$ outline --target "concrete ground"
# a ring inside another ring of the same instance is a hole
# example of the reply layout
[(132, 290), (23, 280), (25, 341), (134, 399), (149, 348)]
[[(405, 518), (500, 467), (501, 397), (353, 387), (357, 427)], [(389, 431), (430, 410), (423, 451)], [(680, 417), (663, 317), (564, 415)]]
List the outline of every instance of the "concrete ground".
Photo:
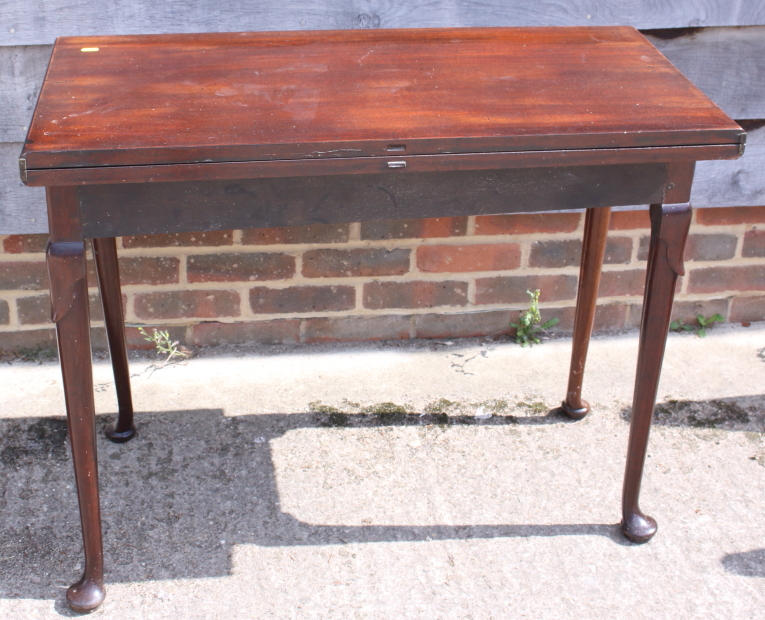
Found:
[[(656, 537), (646, 546), (631, 545), (619, 534), (620, 498), (637, 344), (635, 332), (593, 339), (584, 390), (594, 409), (586, 419), (572, 423), (554, 411), (565, 391), (570, 339), (551, 340), (527, 350), (506, 341), (468, 340), (211, 350), (183, 363), (153, 369), (147, 357), (136, 357), (131, 365), (139, 436), (124, 446), (98, 439), (108, 592), (104, 605), (91, 617), (114, 619), (512, 619), (765, 618), (765, 324), (746, 327), (721, 326), (702, 339), (690, 334), (670, 334), (643, 487), (642, 506), (660, 523)], [(59, 370), (55, 362), (17, 362), (0, 364), (0, 618), (71, 617), (63, 599), (66, 586), (79, 577), (81, 558), (79, 524), (66, 437)], [(95, 363), (98, 424), (103, 427), (116, 407), (108, 363)]]

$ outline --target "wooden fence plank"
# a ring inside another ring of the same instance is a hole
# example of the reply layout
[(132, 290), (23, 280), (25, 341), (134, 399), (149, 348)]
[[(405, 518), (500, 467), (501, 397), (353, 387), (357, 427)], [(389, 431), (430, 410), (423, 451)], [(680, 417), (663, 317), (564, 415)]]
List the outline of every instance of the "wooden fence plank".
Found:
[(47, 218), (44, 188), (33, 188), (24, 186), (20, 180), (18, 169), (18, 158), (22, 148), (22, 143), (5, 143), (0, 145), (0, 234), (27, 234), (47, 232)]
[(0, 142), (19, 142), (24, 140), (29, 122), (30, 122), (49, 59), (52, 46), (23, 46), (19, 47), (0, 47), (0, 111)]
[(731, 117), (737, 119), (765, 119), (765, 27), (749, 27), (745, 28), (714, 28), (704, 29), (678, 37), (666, 39), (648, 34), (649, 40), (679, 69)]
[(748, 131), (746, 151), (743, 157), (734, 161), (707, 161), (698, 163), (692, 192), (691, 201), (694, 207), (732, 206), (765, 206), (765, 126)]
[(754, 0), (535, 0), (407, 0), (268, 0), (244, 4), (233, 0), (200, 0), (184, 2), (157, 2), (153, 0), (104, 0), (96, 5), (68, 0), (0, 0), (0, 13), (3, 17), (0, 38), (0, 46), (51, 44), (58, 35), (139, 34), (211, 31), (273, 30), (471, 26), (615, 25), (631, 25), (642, 29), (722, 26), (765, 25), (765, 2)]

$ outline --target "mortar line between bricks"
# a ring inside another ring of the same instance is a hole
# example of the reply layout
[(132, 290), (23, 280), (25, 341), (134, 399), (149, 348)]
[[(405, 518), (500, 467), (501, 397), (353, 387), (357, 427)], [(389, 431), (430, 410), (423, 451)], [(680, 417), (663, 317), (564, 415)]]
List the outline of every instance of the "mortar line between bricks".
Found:
[(240, 310), (240, 316), (245, 318), (252, 315), (250, 305), (249, 294), (239, 294)]
[[(488, 304), (461, 306), (445, 306), (421, 308), (397, 308), (367, 309), (362, 307), (341, 311), (265, 314), (250, 313), (236, 317), (214, 317), (212, 321), (231, 324), (253, 322), (264, 322), (276, 320), (302, 320), (316, 318), (338, 318), (360, 316), (368, 317), (392, 315), (400, 316), (409, 314), (413, 315), (437, 314), (450, 315), (474, 314), (489, 311), (506, 311), (513, 312), (525, 310), (527, 302), (514, 303)], [(127, 325), (156, 325), (160, 324), (175, 325), (192, 325), (211, 320), (205, 317), (186, 317), (155, 319), (130, 318), (126, 318)], [(619, 297), (602, 297), (598, 299), (598, 306), (621, 304), (630, 307), (639, 305), (642, 301), (642, 296), (621, 296)], [(54, 327), (49, 323), (24, 324), (0, 326), (0, 332), (25, 331)], [(678, 295), (677, 302), (706, 302), (730, 298), (724, 295), (697, 295)], [(539, 304), (540, 310), (576, 308), (576, 300), (566, 300), (543, 302)], [(761, 291), (752, 291), (737, 297), (761, 297)], [(97, 327), (102, 326), (104, 322), (93, 320), (90, 326)]]
[(127, 293), (123, 292), (126, 296), (125, 314), (124, 319), (126, 323), (136, 318), (134, 312), (135, 296), (132, 292), (128, 291)]
[(468, 216), (466, 224), (466, 230), (465, 237), (471, 237), (475, 236), (476, 224), (476, 215)]
[[(154, 319), (147, 319), (139, 318), (125, 322), (127, 326), (186, 325), (212, 321), (220, 323), (231, 324), (255, 322), (265, 322), (277, 320), (299, 320), (335, 318), (365, 317), (400, 316), (436, 314), (446, 316), (456, 316), (466, 314), (479, 314), (483, 312), (496, 310), (512, 312), (519, 312), (528, 308), (528, 303), (513, 305), (502, 305), (473, 308), (462, 306), (443, 306), (428, 308), (385, 308), (377, 310), (366, 309), (343, 311), (329, 311), (321, 313), (304, 312), (300, 313), (255, 315), (252, 320), (241, 321), (242, 317), (185, 317)], [(551, 309), (560, 309), (574, 307), (573, 305), (558, 304), (547, 308), (540, 306), (540, 310)]]
[[(348, 250), (380, 248), (387, 249), (410, 249), (425, 245), (487, 245), (524, 242), (532, 236), (534, 241), (581, 240), (581, 234), (571, 233), (526, 233), (522, 234), (509, 234), (421, 238), (415, 237), (400, 239), (362, 240), (334, 243), (291, 244), (204, 246), (197, 247), (183, 246), (152, 248), (131, 248), (120, 252), (120, 257), (156, 257), (240, 253), (283, 253), (292, 255), (310, 250)], [(39, 260), (44, 259), (44, 255), (40, 253), (30, 255)], [(5, 256), (23, 256), (17, 254)]]
[(519, 266), (518, 271), (528, 269), (530, 259), (532, 242), (525, 240), (519, 243), (520, 253), (520, 262)]
[[(367, 240), (351, 240), (347, 242), (298, 244), (240, 245), (206, 246), (176, 246), (133, 248), (120, 249), (119, 256), (123, 258), (148, 258), (171, 257), (180, 258), (195, 255), (239, 253), (283, 253), (292, 255), (312, 249), (341, 250), (348, 250), (369, 248), (404, 249), (416, 248), (422, 245), (487, 245), (507, 243), (521, 243), (525, 241), (554, 241), (581, 240), (581, 231), (577, 230), (569, 233), (505, 233), (493, 235), (475, 235), (423, 238), (414, 237), (401, 239)], [(1, 255), (9, 262), (44, 262), (45, 258), (43, 251), (32, 253), (10, 253)], [(612, 236), (630, 236), (626, 233), (611, 231)]]
[[(358, 282), (385, 281), (398, 281), (403, 282), (424, 280), (433, 281), (458, 279), (465, 280), (477, 278), (519, 276), (572, 275), (578, 276), (580, 267), (576, 264), (560, 267), (530, 267), (514, 269), (477, 271), (450, 271), (436, 272), (422, 271), (388, 275), (343, 276), (339, 275), (323, 277), (309, 277), (298, 275), (288, 279), (270, 280), (203, 281), (190, 283), (196, 288), (213, 288), (223, 286), (266, 286), (281, 287), (300, 284), (323, 285), (354, 284)], [(627, 263), (603, 265), (604, 272), (627, 272), (645, 268), (645, 260), (635, 266)], [(167, 290), (180, 288), (178, 283), (157, 286)], [(124, 285), (126, 287), (149, 286), (143, 284), (139, 285)]]
[(18, 315), (18, 307), (15, 299), (14, 298), (13, 303), (9, 303), (9, 323), (6, 327), (10, 330), (16, 330), (21, 328), (21, 324)]
[(188, 258), (184, 256), (180, 255), (178, 258), (178, 284), (188, 284), (188, 275), (187, 262)]
[[(500, 311), (517, 312), (525, 310), (528, 306), (528, 302), (521, 302), (510, 304), (485, 304), (478, 306), (444, 306), (420, 308), (391, 308), (371, 309), (361, 308), (341, 311), (284, 313), (272, 314), (259, 314), (253, 315), (253, 319), (257, 322), (292, 319), (301, 320), (318, 318), (369, 317), (395, 315), (424, 315), (428, 314), (451, 315), (474, 314), (490, 311)], [(125, 321), (129, 324), (154, 325), (160, 324), (175, 325), (203, 322), (212, 320), (221, 323), (233, 324), (253, 321), (243, 321), (241, 317), (216, 317), (212, 319), (203, 317), (184, 317), (153, 319), (146, 319), (140, 318), (135, 321)], [(556, 302), (539, 303), (540, 310), (549, 310), (571, 308), (576, 308), (576, 300), (564, 300)], [(627, 305), (635, 302), (639, 303), (642, 298), (602, 298), (597, 305), (608, 305), (616, 303), (623, 303)]]
[(476, 290), (477, 287), (475, 279), (471, 279), (468, 283), (468, 287), (466, 296), (469, 304), (475, 306)]
[(355, 301), (354, 310), (359, 310), (363, 309), (363, 293), (364, 283), (358, 283), (355, 287)]
[(242, 246), (243, 231), (240, 229), (234, 229), (232, 232), (232, 244), (235, 246)]
[(361, 240), (361, 222), (354, 222), (349, 224), (348, 233), (348, 240), (352, 242), (359, 241)]
[[(632, 240), (632, 249), (629, 263), (628, 264), (636, 266), (641, 262), (638, 259), (639, 251), (640, 247), (640, 241), (643, 235), (639, 232), (634, 232), (630, 237)], [(609, 231), (609, 236), (611, 235), (611, 231)]]
[(417, 263), (417, 259), (418, 249), (416, 248), (412, 248), (409, 253), (409, 273), (420, 273)]

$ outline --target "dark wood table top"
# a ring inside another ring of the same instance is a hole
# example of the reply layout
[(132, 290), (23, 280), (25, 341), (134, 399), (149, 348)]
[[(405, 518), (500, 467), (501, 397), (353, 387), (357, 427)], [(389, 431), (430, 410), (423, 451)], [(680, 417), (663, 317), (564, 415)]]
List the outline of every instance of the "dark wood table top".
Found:
[[(567, 149), (625, 149), (667, 147), (706, 147), (687, 159), (734, 157), (744, 136), (743, 131), (667, 61), (640, 33), (629, 27), (505, 28), (374, 30), (83, 37), (58, 38), (21, 157), (22, 171), (40, 171), (32, 185), (56, 184), (55, 169), (184, 165), (201, 163), (344, 159), (401, 156), (543, 151)], [(78, 184), (91, 178), (81, 170)]]

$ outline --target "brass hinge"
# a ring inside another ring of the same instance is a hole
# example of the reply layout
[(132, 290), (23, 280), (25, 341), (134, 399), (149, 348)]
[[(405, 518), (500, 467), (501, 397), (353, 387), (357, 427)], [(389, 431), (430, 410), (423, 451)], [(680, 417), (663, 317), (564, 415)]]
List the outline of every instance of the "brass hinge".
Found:
[(740, 136), (740, 140), (738, 152), (738, 155), (741, 156), (743, 155), (745, 149), (746, 139), (747, 134), (743, 132)]
[(23, 183), (27, 183), (27, 172), (26, 161), (23, 157), (18, 159), (19, 163), (20, 176)]

